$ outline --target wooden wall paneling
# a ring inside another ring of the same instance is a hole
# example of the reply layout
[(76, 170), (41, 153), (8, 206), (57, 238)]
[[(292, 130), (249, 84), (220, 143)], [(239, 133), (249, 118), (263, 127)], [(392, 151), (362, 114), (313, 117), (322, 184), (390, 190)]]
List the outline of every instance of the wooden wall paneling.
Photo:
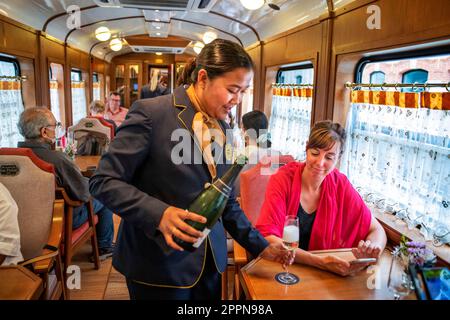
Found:
[(433, 0), (425, 2), (414, 0), (400, 0), (396, 1), (384, 0), (379, 0), (371, 3), (380, 7), (381, 13), (381, 29), (368, 30), (367, 25), (367, 20), (369, 16), (366, 11), (368, 6), (367, 4), (350, 12), (339, 15), (334, 19), (333, 40), (333, 45), (337, 54), (347, 53), (392, 47), (397, 47), (403, 45), (423, 42), (432, 39), (448, 38), (450, 27), (450, 2), (447, 0)]
[[(262, 49), (262, 65), (263, 75), (261, 76), (264, 81), (260, 86), (259, 98), (260, 103), (263, 107), (266, 115), (270, 116), (271, 102), (272, 98), (271, 87), (271, 83), (275, 82), (276, 71), (283, 65), (307, 61), (312, 61), (315, 68), (315, 83), (320, 83), (321, 79), (320, 73), (316, 69), (321, 67), (319, 63), (313, 63), (317, 61), (318, 53), (322, 50), (323, 26), (317, 23), (292, 33), (286, 33), (286, 35), (264, 43)], [(313, 105), (317, 104), (313, 99)]]
[[(39, 76), (39, 48), (37, 34), (33, 29), (12, 20), (7, 17), (0, 15), (0, 52), (6, 54), (16, 57), (21, 69), (22, 75), (27, 76), (27, 81), (22, 82), (22, 93), (24, 105), (26, 108), (42, 104), (41, 91), (40, 89), (41, 83)], [(17, 41), (17, 39), (21, 39), (21, 41)]]
[(315, 85), (312, 114), (311, 116), (312, 124), (318, 121), (329, 119), (332, 117), (332, 109), (328, 111), (327, 104), (330, 75), (331, 72), (330, 67), (330, 59), (332, 44), (332, 35), (333, 23), (332, 19), (325, 19), (321, 25), (322, 29), (321, 38), (321, 48), (318, 57), (317, 70), (314, 74), (318, 76), (314, 81)]
[(50, 102), (49, 73), (50, 63), (54, 62), (55, 63), (62, 64), (65, 69), (64, 50), (64, 44), (56, 40), (50, 39), (43, 35), (39, 34), (39, 38), (40, 55), (39, 53), (40, 61), (40, 72), (41, 90), (42, 100), (41, 104), (46, 106), (50, 108)]
[(71, 65), (70, 63), (71, 61), (69, 57), (69, 49), (66, 44), (64, 47), (65, 57), (65, 66), (64, 70), (65, 76), (64, 80), (65, 102), (65, 117), (67, 126), (71, 126), (72, 124), (72, 105), (71, 98), (72, 100), (71, 87)]
[(262, 43), (261, 43), (253, 47), (247, 51), (252, 59), (254, 64), (254, 68), (253, 91), (253, 110), (257, 110), (264, 111), (264, 106), (261, 102), (260, 94), (262, 90), (262, 71), (263, 67), (262, 64), (263, 58), (262, 56), (263, 52), (262, 47)]
[(16, 56), (21, 56), (31, 58), (36, 58), (37, 52), (37, 41), (36, 32), (29, 28), (23, 28), (5, 21), (3, 19), (0, 22), (2, 25), (2, 29), (3, 37), (0, 43), (0, 51), (9, 54)]

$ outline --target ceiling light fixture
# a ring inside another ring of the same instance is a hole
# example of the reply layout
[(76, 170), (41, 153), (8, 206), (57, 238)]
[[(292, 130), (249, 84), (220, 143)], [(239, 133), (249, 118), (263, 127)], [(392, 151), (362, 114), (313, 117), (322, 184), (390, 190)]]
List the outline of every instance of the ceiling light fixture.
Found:
[(111, 35), (111, 34), (110, 30), (106, 27), (105, 26), (101, 26), (95, 30), (95, 36), (98, 40), (102, 41), (106, 41), (110, 39)]
[(195, 43), (193, 47), (193, 49), (198, 55), (201, 52), (204, 46), (205, 45), (201, 42), (199, 41)]
[(207, 33), (206, 31), (204, 35), (203, 36), (203, 41), (206, 45), (207, 44), (213, 41), (217, 38), (217, 34), (213, 32), (209, 31)]
[(161, 52), (156, 52), (155, 54), (159, 56), (163, 55), (162, 54)]
[(111, 50), (116, 51), (120, 51), (122, 48), (122, 40), (119, 38), (115, 38), (110, 41), (109, 45), (111, 49)]
[(244, 7), (245, 8), (249, 10), (256, 10), (260, 8), (264, 5), (265, 1), (266, 0), (240, 0), (241, 3)]

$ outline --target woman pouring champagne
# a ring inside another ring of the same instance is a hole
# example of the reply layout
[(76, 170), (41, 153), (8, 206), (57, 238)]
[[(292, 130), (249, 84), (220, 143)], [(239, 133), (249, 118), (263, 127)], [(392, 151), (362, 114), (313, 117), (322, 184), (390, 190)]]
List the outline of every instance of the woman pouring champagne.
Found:
[[(282, 243), (270, 245), (258, 231), (253, 228), (239, 207), (232, 191), (220, 219), (212, 226), (207, 236), (192, 253), (184, 249), (174, 240), (193, 243), (206, 236), (189, 225), (187, 221), (207, 224), (207, 219), (199, 214), (185, 210), (202, 191), (206, 183), (213, 183), (226, 172), (230, 166), (224, 159), (226, 155), (225, 131), (230, 127), (223, 121), (231, 109), (240, 103), (244, 91), (248, 88), (253, 75), (253, 65), (251, 59), (242, 47), (230, 41), (218, 39), (206, 45), (196, 59), (186, 66), (183, 74), (184, 82), (191, 85), (178, 87), (173, 94), (135, 102), (91, 180), (90, 192), (122, 218), (113, 263), (114, 267), (126, 277), (131, 299), (220, 299), (221, 287), (221, 273), (226, 270), (227, 258), (225, 229), (245, 248), (253, 255), (288, 264), (293, 260), (292, 253), (284, 249)], [(181, 132), (182, 137), (187, 137), (189, 147), (181, 149), (182, 161), (174, 161), (174, 152), (179, 143), (173, 139)], [(214, 135), (214, 139), (203, 139)]]

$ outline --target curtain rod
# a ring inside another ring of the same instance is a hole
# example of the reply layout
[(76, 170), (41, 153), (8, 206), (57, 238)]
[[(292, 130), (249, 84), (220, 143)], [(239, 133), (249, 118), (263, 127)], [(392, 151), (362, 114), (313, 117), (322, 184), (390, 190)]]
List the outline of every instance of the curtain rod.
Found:
[(277, 87), (308, 87), (312, 87), (315, 85), (311, 84), (288, 84), (276, 83), (272, 83), (272, 88)]
[(25, 76), (1, 76), (0, 74), (0, 79), (8, 79), (12, 80), (25, 81), (27, 80), (27, 77)]
[(446, 83), (415, 83), (411, 84), (401, 83), (390, 83), (376, 84), (372, 84), (356, 83), (346, 82), (345, 87), (348, 88), (366, 87), (370, 89), (371, 88), (396, 88), (394, 89), (403, 88), (433, 88), (431, 87), (438, 88), (446, 88), (447, 91), (450, 91), (450, 82)]

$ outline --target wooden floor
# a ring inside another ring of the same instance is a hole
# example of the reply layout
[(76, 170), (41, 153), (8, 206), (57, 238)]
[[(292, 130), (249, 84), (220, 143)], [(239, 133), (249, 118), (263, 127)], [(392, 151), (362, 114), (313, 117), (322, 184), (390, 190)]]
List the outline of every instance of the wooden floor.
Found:
[[(125, 277), (112, 267), (112, 259), (110, 258), (102, 262), (99, 270), (94, 270), (94, 264), (88, 261), (92, 249), (88, 241), (78, 254), (74, 256), (71, 263), (79, 266), (81, 270), (81, 288), (70, 290), (70, 300), (129, 300), (129, 296), (125, 280)], [(233, 277), (232, 269), (229, 267), (228, 274), (229, 283), (228, 285), (229, 299), (232, 299)], [(117, 232), (120, 221), (119, 217), (114, 215), (115, 234), (117, 237)]]

